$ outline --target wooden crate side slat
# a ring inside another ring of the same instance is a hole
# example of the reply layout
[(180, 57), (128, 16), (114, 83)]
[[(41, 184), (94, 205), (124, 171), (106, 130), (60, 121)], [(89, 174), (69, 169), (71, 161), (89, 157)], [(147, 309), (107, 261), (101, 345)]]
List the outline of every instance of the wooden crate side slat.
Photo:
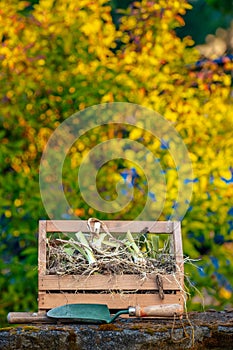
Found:
[(183, 261), (183, 254), (182, 241), (181, 226), (180, 222), (174, 222), (174, 228), (173, 235), (174, 239), (175, 251), (176, 257), (178, 262)]
[(46, 221), (44, 220), (40, 220), (39, 222), (38, 249), (38, 270), (39, 276), (47, 274), (46, 273)]
[(176, 263), (178, 267), (179, 271), (178, 270), (180, 277), (181, 289), (184, 289), (184, 266), (183, 255), (182, 238), (181, 227), (181, 223), (177, 221), (178, 222), (174, 222), (174, 229), (173, 236), (175, 251), (175, 255)]
[(48, 310), (55, 307), (67, 304), (77, 303), (100, 304), (107, 304), (110, 309), (120, 309), (127, 308), (130, 306), (134, 306), (138, 305), (142, 306), (153, 305), (174, 304), (178, 304), (183, 305), (183, 301), (180, 294), (171, 294), (165, 295), (165, 299), (161, 300), (158, 294), (91, 294), (87, 293), (83, 294), (57, 293), (53, 293), (39, 296), (39, 309)]
[[(147, 227), (151, 233), (173, 233), (173, 222), (159, 221), (114, 221), (106, 220), (102, 222), (104, 222), (107, 226), (110, 232), (120, 233), (124, 233), (130, 230), (133, 232), (140, 232)], [(89, 232), (87, 225), (87, 221), (81, 220), (48, 220), (46, 226), (47, 232), (59, 232), (57, 231), (66, 232), (75, 232), (80, 230), (84, 232)]]
[[(143, 280), (139, 277), (134, 275), (114, 276), (99, 275), (87, 276), (69, 275), (65, 276), (49, 275), (39, 277), (39, 290), (71, 290), (75, 291), (80, 290), (103, 290), (107, 289), (118, 290), (158, 290), (157, 284), (155, 278), (150, 278)], [(180, 282), (176, 282), (179, 280), (179, 275), (174, 276), (172, 275), (161, 275), (163, 282), (163, 290), (180, 290)]]
[(183, 250), (182, 241), (181, 222), (176, 221), (178, 222), (174, 222), (174, 229), (173, 236), (175, 252), (175, 256), (179, 278), (180, 288), (183, 292), (185, 287), (184, 284), (184, 269)]

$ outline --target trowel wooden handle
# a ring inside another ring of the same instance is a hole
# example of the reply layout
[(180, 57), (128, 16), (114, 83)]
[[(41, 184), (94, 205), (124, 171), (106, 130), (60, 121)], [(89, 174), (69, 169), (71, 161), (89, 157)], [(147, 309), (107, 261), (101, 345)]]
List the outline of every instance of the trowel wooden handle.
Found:
[(135, 316), (140, 317), (147, 317), (152, 316), (163, 317), (167, 317), (177, 315), (179, 316), (182, 315), (183, 311), (183, 307), (179, 304), (163, 304), (161, 305), (146, 306), (144, 307), (136, 306), (135, 309)]
[(40, 314), (28, 312), (10, 312), (9, 314), (8, 312), (7, 319), (8, 323), (12, 324), (31, 323), (51, 323), (51, 320), (44, 314)]

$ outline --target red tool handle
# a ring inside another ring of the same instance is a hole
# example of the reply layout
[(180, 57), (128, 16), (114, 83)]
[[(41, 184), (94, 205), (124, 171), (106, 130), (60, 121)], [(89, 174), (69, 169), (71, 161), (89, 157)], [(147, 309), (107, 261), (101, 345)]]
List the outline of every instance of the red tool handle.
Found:
[(183, 313), (183, 307), (179, 304), (163, 304), (161, 305), (146, 306), (144, 307), (136, 306), (135, 309), (135, 316), (140, 317), (147, 317), (151, 316), (162, 317), (166, 317), (175, 316), (173, 315), (181, 316)]

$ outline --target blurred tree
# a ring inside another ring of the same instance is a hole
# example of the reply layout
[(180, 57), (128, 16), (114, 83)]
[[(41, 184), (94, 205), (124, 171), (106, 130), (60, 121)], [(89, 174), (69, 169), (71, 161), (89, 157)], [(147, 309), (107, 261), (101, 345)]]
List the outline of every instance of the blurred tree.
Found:
[(182, 38), (188, 35), (192, 37), (196, 45), (203, 44), (207, 35), (210, 34), (214, 34), (218, 28), (228, 29), (230, 25), (232, 20), (233, 12), (232, 1), (230, 0), (219, 1), (211, 0), (190, 0), (189, 2), (193, 7), (192, 11), (188, 11), (184, 16), (185, 26), (176, 29), (177, 35)]
[[(184, 25), (183, 16), (190, 7), (185, 0), (177, 1), (170, 0), (146, 1), (136, 2), (123, 13), (119, 27), (115, 27), (111, 15), (112, 9), (106, 0), (95, 1), (41, 0), (29, 9), (28, 2), (13, 0), (0, 2), (0, 87), (1, 110), (0, 117), (1, 158), (0, 167), (1, 222), (0, 271), (1, 306), (0, 315), (4, 319), (7, 310), (36, 310), (37, 244), (36, 240), (38, 220), (47, 217), (39, 196), (38, 171), (41, 155), (51, 134), (60, 123), (77, 111), (96, 104), (116, 101), (131, 102), (153, 109), (164, 115), (174, 125), (186, 144), (193, 162), (194, 178), (185, 180), (194, 184), (194, 193), (190, 209), (183, 221), (184, 243), (185, 253), (195, 258), (202, 257), (202, 270), (197, 271), (194, 279), (197, 286), (204, 287), (212, 294), (214, 302), (221, 306), (232, 303), (232, 243), (233, 233), (231, 200), (233, 192), (232, 175), (233, 160), (232, 155), (233, 138), (231, 80), (224, 69), (232, 69), (232, 62), (226, 62), (222, 68), (214, 64), (208, 66), (209, 74), (200, 75), (190, 69), (190, 65), (199, 59), (199, 53), (193, 48), (194, 42), (189, 38), (180, 39), (174, 34), (175, 27)], [(168, 195), (161, 218), (169, 217), (177, 192), (175, 171), (166, 142), (159, 143), (141, 129), (133, 130), (111, 130), (99, 132), (98, 127), (91, 137), (83, 137), (71, 150), (64, 167), (64, 188), (76, 214), (83, 218), (96, 215), (100, 217), (110, 218), (89, 207), (81, 197), (77, 196), (75, 181), (69, 169), (77, 169), (85, 152), (104, 140), (118, 136), (141, 142), (159, 158), (166, 173)], [(120, 177), (122, 169), (132, 169), (133, 163), (119, 161), (117, 165), (103, 166), (99, 175), (98, 186), (104, 198), (111, 198), (115, 196), (111, 183)], [(145, 201), (139, 201), (146, 177), (136, 169), (139, 174), (135, 200), (131, 207), (133, 216), (142, 209)], [(129, 212), (121, 212), (117, 217), (126, 218)]]
[(206, 0), (206, 2), (214, 8), (224, 13), (228, 13), (232, 14), (233, 12), (233, 1), (231, 0), (224, 0), (220, 1), (216, 0)]

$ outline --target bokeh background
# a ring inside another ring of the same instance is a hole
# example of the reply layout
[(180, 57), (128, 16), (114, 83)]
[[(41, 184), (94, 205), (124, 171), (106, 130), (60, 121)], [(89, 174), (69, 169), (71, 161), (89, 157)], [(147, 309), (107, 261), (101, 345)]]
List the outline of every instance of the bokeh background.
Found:
[[(172, 0), (133, 1), (79, 0), (40, 0), (34, 1), (2, 0), (0, 4), (0, 141), (0, 236), (0, 322), (4, 326), (8, 311), (37, 311), (37, 242), (38, 220), (47, 218), (40, 196), (39, 181), (39, 166), (42, 153), (51, 134), (63, 121), (74, 113), (96, 104), (111, 102), (130, 102), (155, 110), (169, 120), (181, 136), (189, 152), (193, 165), (194, 177), (185, 181), (193, 184), (193, 196), (187, 213), (182, 221), (184, 254), (194, 260), (193, 265), (187, 264), (186, 273), (192, 284), (189, 288), (190, 297), (188, 303), (189, 310), (203, 310), (203, 301), (206, 308), (224, 309), (233, 305), (233, 115), (232, 100), (233, 40), (232, 1), (202, 0), (198, 1)], [(73, 209), (73, 213), (83, 220), (95, 215), (100, 219), (127, 219), (130, 213), (135, 216), (143, 205), (141, 190), (147, 195), (144, 176), (135, 165), (123, 160), (113, 161), (101, 167), (97, 179), (97, 186), (103, 198), (112, 199), (116, 196), (115, 185), (121, 178), (126, 179), (135, 189), (135, 195), (130, 208), (114, 216), (97, 212), (84, 201), (75, 182), (73, 171), (78, 169), (84, 155), (97, 144), (114, 137), (128, 138), (143, 143), (159, 160), (166, 177), (167, 189), (167, 199), (160, 219), (166, 220), (176, 205), (176, 176), (166, 142), (159, 143), (138, 126), (132, 129), (117, 128), (96, 129), (79, 140), (71, 149), (64, 165), (63, 177), (64, 189)]]

